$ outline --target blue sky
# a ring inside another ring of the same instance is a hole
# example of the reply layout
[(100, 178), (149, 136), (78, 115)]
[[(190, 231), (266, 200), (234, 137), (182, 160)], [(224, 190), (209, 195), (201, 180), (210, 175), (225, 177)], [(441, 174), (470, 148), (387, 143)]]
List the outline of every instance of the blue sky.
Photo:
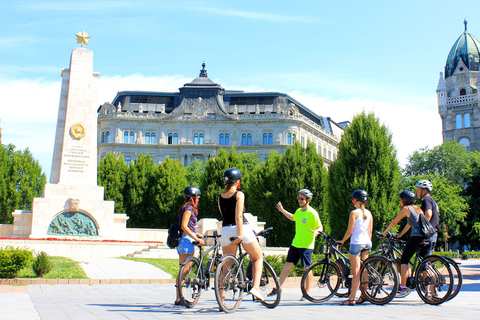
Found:
[(99, 104), (113, 100), (117, 91), (126, 90), (177, 91), (179, 87), (197, 77), (203, 61), (207, 64), (208, 76), (226, 89), (241, 89), (247, 91), (277, 91), (287, 93), (318, 114), (331, 117), (338, 122), (349, 120), (363, 110), (373, 111), (392, 133), (400, 164), (405, 165), (409, 154), (421, 147), (432, 147), (441, 143), (441, 123), (436, 104), (436, 86), (451, 47), (464, 30), (463, 20), (468, 19), (468, 31), (480, 39), (480, 1), (464, 1), (460, 7), (449, 1), (307, 1), (286, 2), (274, 1), (101, 1), (12, 1), (0, 0), (0, 115), (4, 144), (13, 143), (19, 149), (29, 148), (49, 176), (58, 108), (62, 68), (68, 68), (71, 51), (78, 46), (74, 35), (84, 29), (92, 37), (87, 47), (94, 52), (94, 71), (100, 73)]

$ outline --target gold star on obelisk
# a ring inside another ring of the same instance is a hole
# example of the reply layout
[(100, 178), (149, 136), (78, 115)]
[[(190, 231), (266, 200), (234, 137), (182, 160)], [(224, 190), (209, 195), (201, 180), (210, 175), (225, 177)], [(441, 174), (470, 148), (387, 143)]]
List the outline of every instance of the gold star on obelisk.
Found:
[(84, 31), (77, 33), (76, 36), (77, 43), (80, 43), (82, 48), (84, 44), (87, 45), (89, 40), (90, 40), (90, 36)]

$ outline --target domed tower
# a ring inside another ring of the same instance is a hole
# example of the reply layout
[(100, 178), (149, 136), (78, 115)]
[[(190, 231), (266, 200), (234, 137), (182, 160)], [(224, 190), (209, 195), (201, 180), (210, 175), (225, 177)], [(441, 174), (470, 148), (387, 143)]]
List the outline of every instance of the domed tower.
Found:
[(438, 109), (442, 120), (443, 141), (450, 141), (455, 140), (465, 145), (468, 150), (475, 151), (480, 150), (480, 126), (479, 97), (477, 89), (480, 84), (479, 66), (480, 54), (480, 42), (472, 35), (467, 30), (467, 22), (465, 19), (464, 23), (465, 27), (464, 31), (454, 44), (447, 58), (444, 76), (441, 72), (437, 88)]

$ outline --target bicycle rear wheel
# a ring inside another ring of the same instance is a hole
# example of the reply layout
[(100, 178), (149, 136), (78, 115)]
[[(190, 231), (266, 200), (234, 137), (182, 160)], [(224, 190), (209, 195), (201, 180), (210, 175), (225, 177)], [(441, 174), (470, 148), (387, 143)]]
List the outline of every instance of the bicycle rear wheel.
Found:
[(220, 259), (220, 260), (215, 273), (215, 294), (220, 310), (229, 313), (234, 312), (240, 304), (242, 297), (243, 290), (240, 286), (244, 284), (244, 275), (240, 269), (238, 260), (233, 255), (226, 255)]
[(179, 273), (179, 283), (177, 287), (178, 294), (183, 305), (188, 308), (195, 306), (199, 299), (202, 290), (204, 286), (201, 284), (203, 283), (199, 261), (194, 257), (188, 257), (182, 264)]
[(374, 304), (381, 305), (388, 303), (395, 297), (398, 287), (399, 282), (398, 275), (395, 265), (386, 258), (382, 256), (371, 256), (363, 262), (360, 272), (360, 288), (362, 293), (367, 300)]
[(449, 300), (453, 299), (459, 292), (461, 289), (463, 282), (463, 276), (461, 271), (457, 263), (452, 259), (448, 257), (442, 257), (446, 260), (450, 267), (453, 275), (454, 281), (453, 288), (451, 293), (448, 299)]
[(428, 304), (437, 305), (442, 303), (448, 300), (452, 291), (454, 279), (453, 278), (453, 274), (449, 265), (444, 258), (437, 256), (427, 256), (418, 266), (415, 273), (416, 285), (417, 292), (422, 300)]
[(263, 263), (263, 268), (260, 283), (259, 291), (262, 296), (263, 301), (260, 300), (261, 303), (268, 308), (275, 308), (279, 303), (281, 299), (281, 294), (282, 292), (280, 282), (274, 270), (269, 263), (264, 260)]
[(321, 302), (326, 301), (332, 297), (336, 293), (340, 286), (341, 272), (339, 267), (335, 263), (323, 260), (316, 262), (306, 269), (301, 280), (301, 289), (303, 296), (312, 302)]

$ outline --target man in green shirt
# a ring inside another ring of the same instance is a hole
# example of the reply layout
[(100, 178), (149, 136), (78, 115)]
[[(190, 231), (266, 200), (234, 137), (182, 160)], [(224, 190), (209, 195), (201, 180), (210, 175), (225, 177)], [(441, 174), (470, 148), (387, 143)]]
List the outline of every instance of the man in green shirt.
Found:
[[(319, 216), (316, 210), (310, 207), (309, 204), (313, 195), (308, 189), (301, 189), (298, 193), (298, 199), (300, 207), (292, 214), (285, 210), (280, 202), (277, 203), (276, 208), (290, 220), (295, 222), (295, 236), (289, 249), (286, 261), (280, 276), (280, 284), (283, 285), (283, 284), (290, 273), (292, 265), (297, 263), (300, 259), (305, 270), (310, 266), (314, 247), (315, 238), (323, 229)], [(312, 279), (312, 275), (310, 273), (306, 284), (308, 289)], [(276, 289), (275, 289), (268, 295), (272, 295), (276, 294)]]

